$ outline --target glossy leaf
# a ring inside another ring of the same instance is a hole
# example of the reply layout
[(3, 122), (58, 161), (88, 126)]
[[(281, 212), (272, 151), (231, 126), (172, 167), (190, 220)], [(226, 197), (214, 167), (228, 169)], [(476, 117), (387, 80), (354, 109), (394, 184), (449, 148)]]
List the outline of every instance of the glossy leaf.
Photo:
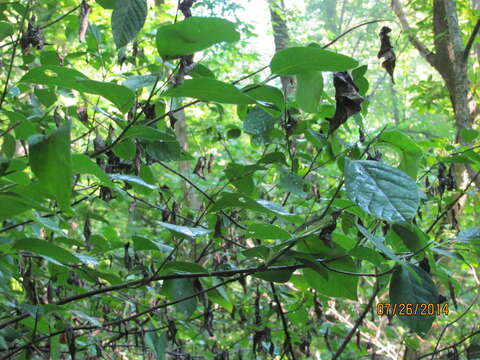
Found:
[(400, 266), (395, 269), (391, 277), (389, 293), (391, 305), (396, 304), (398, 309), (398, 304), (412, 304), (414, 310), (418, 303), (418, 311), (417, 315), (398, 315), (401, 321), (410, 328), (410, 330), (424, 337), (431, 327), (436, 315), (428, 315), (428, 313), (421, 315), (420, 312), (422, 304), (432, 304), (436, 307), (439, 297), (438, 291), (429, 274), (428, 274), (420, 268), (412, 265), (408, 265), (409, 269), (404, 266)]
[(196, 227), (189, 227), (176, 225), (163, 222), (159, 221), (156, 223), (163, 227), (164, 227), (173, 232), (182, 236), (192, 239), (205, 235), (212, 232), (212, 230)]
[(413, 218), (417, 211), (420, 199), (419, 195), (419, 191), (414, 181), (406, 174), (399, 170), (377, 161), (362, 160), (354, 161), (347, 159), (345, 166), (345, 179), (346, 189), (349, 197), (353, 201), (365, 211), (372, 215), (385, 220), (393, 222), (403, 222)]

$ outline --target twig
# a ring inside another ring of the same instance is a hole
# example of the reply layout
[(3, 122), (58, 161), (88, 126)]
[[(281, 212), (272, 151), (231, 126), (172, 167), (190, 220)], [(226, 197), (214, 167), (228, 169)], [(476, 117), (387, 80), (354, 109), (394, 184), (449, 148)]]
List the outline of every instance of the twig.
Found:
[(288, 324), (286, 316), (282, 308), (281, 302), (278, 295), (276, 291), (276, 288), (273, 282), (270, 282), (270, 284), (272, 291), (273, 296), (278, 308), (278, 312), (280, 316), (282, 322), (283, 330), (285, 334), (285, 340), (287, 349), (290, 353), (293, 360), (296, 360), (296, 356), (294, 350), (293, 351), (292, 341), (288, 327)]
[(19, 31), (16, 42), (15, 42), (12, 50), (8, 68), (7, 75), (5, 82), (4, 89), (1, 96), (0, 101), (0, 109), (2, 108), (8, 89), (8, 87), (12, 71), (14, 61), (16, 56), (16, 52), (21, 39), (23, 35), (23, 30), (25, 22), (26, 19), (30, 11), (31, 0), (28, 2), (28, 6), (23, 15), (22, 18)]
[(463, 54), (464, 59), (465, 61), (468, 57), (474, 42), (475, 38), (479, 32), (480, 30), (480, 19), (479, 17), (476, 24), (468, 41)]
[(333, 355), (332, 360), (335, 360), (339, 358), (339, 357), (345, 349), (347, 345), (362, 322), (365, 317), (372, 306), (376, 296), (380, 289), (380, 287), (377, 283), (374, 291), (367, 305), (364, 309), (359, 317), (356, 321), (353, 327), (349, 332), (340, 346), (335, 354)]

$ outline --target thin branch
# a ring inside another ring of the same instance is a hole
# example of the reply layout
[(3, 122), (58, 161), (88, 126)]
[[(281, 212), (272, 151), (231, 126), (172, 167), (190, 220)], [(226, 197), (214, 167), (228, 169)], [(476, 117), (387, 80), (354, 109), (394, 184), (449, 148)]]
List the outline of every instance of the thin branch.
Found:
[(436, 55), (425, 46), (418, 38), (414, 33), (413, 30), (408, 22), (401, 3), (400, 0), (392, 0), (392, 7), (400, 22), (402, 28), (404, 32), (406, 32), (409, 40), (413, 45), (417, 49), (421, 55), (423, 57), (436, 69), (435, 63)]
[(285, 340), (287, 349), (290, 353), (293, 360), (296, 360), (296, 356), (294, 350), (293, 351), (292, 341), (288, 327), (288, 324), (286, 316), (282, 308), (281, 302), (277, 293), (275, 285), (272, 281), (270, 284), (272, 291), (273, 296), (278, 308), (278, 312), (280, 316), (282, 322), (283, 330), (285, 334)]
[(340, 346), (335, 354), (333, 355), (332, 360), (335, 360), (339, 358), (339, 357), (345, 349), (348, 344), (360, 325), (367, 314), (370, 310), (377, 295), (380, 289), (380, 285), (376, 284), (375, 289), (367, 305), (364, 309), (359, 317), (356, 321), (353, 327), (349, 332)]
[(393, 21), (391, 20), (384, 19), (380, 19), (378, 20), (374, 20), (362, 23), (352, 27), (341, 34), (322, 47), (322, 49), (325, 49), (329, 47), (339, 40), (340, 39), (349, 33), (361, 27), (371, 24), (375, 23)]
[(49, 27), (59, 22), (69, 15), (76, 11), (77, 10), (81, 7), (81, 2), (79, 5), (73, 8), (69, 11), (56, 19), (40, 27), (40, 29), (44, 30), (44, 29)]
[[(215, 203), (215, 200), (209, 195), (192, 182), (192, 180), (188, 178), (179, 172), (160, 161), (157, 162), (163, 167), (176, 175), (181, 178), (194, 188), (199, 192), (213, 204)], [(245, 227), (239, 223), (229, 215), (223, 211), (220, 212), (225, 216), (233, 223), (238, 227), (246, 231), (246, 227)], [(236, 243), (238, 247), (239, 246), (244, 248), (245, 246), (242, 245), (238, 243)]]
[(465, 61), (468, 57), (472, 47), (475, 39), (480, 30), (480, 19), (479, 17), (476, 24), (468, 41), (463, 54), (464, 59)]
[[(429, 233), (438, 222), (439, 221), (445, 216), (466, 193), (470, 187), (476, 180), (479, 176), (480, 175), (480, 171), (478, 171), (471, 179), (470, 181), (457, 197), (448, 205), (442, 213), (437, 216), (437, 217), (427, 230), (426, 233)], [(423, 252), (423, 249), (419, 250)]]
[(438, 350), (435, 352), (428, 353), (420, 356), (418, 359), (426, 358), (432, 355), (433, 354), (437, 354), (458, 346), (469, 339), (479, 334), (480, 334), (480, 329), (478, 329), (467, 336), (456, 342), (450, 345)]
[(28, 2), (28, 6), (25, 11), (20, 24), (20, 27), (16, 42), (15, 42), (12, 50), (8, 68), (7, 75), (3, 91), (1, 95), (0, 102), (0, 109), (2, 108), (6, 95), (8, 91), (9, 82), (11, 77), (13, 66), (14, 61), (16, 56), (16, 52), (21, 39), (23, 35), (23, 30), (25, 23), (25, 21), (30, 11), (31, 0)]

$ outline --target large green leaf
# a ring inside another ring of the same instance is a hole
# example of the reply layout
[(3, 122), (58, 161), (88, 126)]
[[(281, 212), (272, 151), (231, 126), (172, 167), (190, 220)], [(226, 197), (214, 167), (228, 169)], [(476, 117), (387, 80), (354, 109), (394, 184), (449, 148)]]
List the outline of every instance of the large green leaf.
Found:
[(9, 36), (13, 34), (15, 30), (14, 26), (8, 22), (2, 21), (0, 21), (0, 41)]
[[(343, 274), (329, 270), (327, 270), (328, 274), (328, 278), (327, 279), (315, 270), (307, 268), (303, 270), (304, 276), (309, 284), (320, 293), (328, 296), (335, 297), (345, 298), (353, 300), (357, 300), (357, 290), (359, 277), (350, 275)], [(328, 267), (349, 272), (356, 272), (356, 267), (351, 257), (345, 257), (328, 263)]]
[(72, 159), (72, 170), (73, 174), (91, 174), (96, 176), (103, 184), (108, 186), (113, 187), (113, 183), (104, 171), (100, 167), (100, 166), (87, 156), (83, 154), (72, 154), (71, 161)]
[(153, 158), (158, 161), (172, 161), (191, 160), (194, 158), (183, 150), (180, 145), (176, 139), (171, 141), (147, 141), (146, 148), (147, 153)]
[(256, 106), (248, 114), (243, 127), (245, 132), (252, 135), (252, 139), (255, 144), (264, 144), (270, 142), (270, 134), (274, 128), (275, 122), (275, 118), (260, 107)]
[(33, 199), (19, 195), (19, 194), (7, 192), (8, 193), (0, 193), (0, 202), (3, 206), (0, 206), (0, 220), (8, 219), (14, 216), (22, 213), (29, 209), (34, 208), (43, 210), (47, 211), (48, 209), (43, 208), (42, 206)]
[(80, 259), (65, 249), (48, 241), (32, 238), (24, 238), (15, 241), (12, 247), (17, 250), (26, 251), (53, 259), (61, 263), (73, 263), (75, 264), (80, 262)]
[(126, 113), (130, 109), (134, 102), (135, 93), (131, 90), (123, 86), (111, 83), (91, 80), (79, 71), (59, 66), (49, 65), (32, 68), (21, 80), (21, 82), (58, 86), (78, 91), (82, 93), (95, 94), (103, 97), (112, 102), (122, 113)]
[(423, 151), (410, 137), (400, 131), (394, 130), (383, 132), (379, 137), (377, 141), (385, 143), (396, 149), (401, 152), (402, 159), (398, 169), (404, 171), (414, 179), (416, 179), (417, 174), (421, 159), (423, 155)]
[(137, 34), (142, 28), (145, 22), (147, 14), (147, 4), (146, 0), (116, 0), (114, 11), (113, 10), (111, 21), (113, 36), (117, 48), (123, 47), (133, 40)]
[(314, 47), (291, 47), (277, 52), (272, 59), (270, 65), (272, 72), (279, 75), (294, 75), (310, 71), (345, 71), (353, 68), (357, 66), (358, 62), (350, 57)]
[(345, 179), (346, 189), (349, 197), (353, 201), (365, 211), (373, 216), (393, 222), (403, 222), (413, 218), (417, 211), (420, 199), (418, 189), (413, 179), (402, 171), (377, 161), (361, 160), (353, 161), (347, 158), (345, 166)]
[(384, 238), (379, 236), (376, 236), (360, 225), (356, 225), (361, 233), (369, 240), (374, 244), (376, 248), (382, 252), (388, 257), (393, 260), (399, 263), (403, 263), (403, 261), (388, 247), (384, 244)]
[(263, 102), (269, 103), (275, 105), (278, 109), (283, 110), (285, 107), (285, 102), (283, 94), (281, 90), (275, 87), (266, 85), (252, 85), (243, 89), (243, 91), (256, 100)]
[(163, 96), (178, 97), (190, 97), (205, 101), (212, 101), (229, 104), (248, 104), (255, 103), (254, 99), (246, 95), (234, 86), (211, 78), (197, 78), (195, 79), (187, 80), (178, 87), (172, 88), (165, 92)]
[(167, 336), (165, 332), (164, 332), (159, 336), (151, 324), (149, 331), (145, 333), (144, 339), (147, 346), (153, 350), (156, 356), (156, 360), (164, 360), (167, 346), (168, 342), (167, 341)]
[(410, 269), (405, 266), (400, 266), (395, 269), (391, 277), (389, 294), (392, 307), (396, 304), (397, 312), (401, 309), (398, 304), (412, 304), (412, 308), (418, 310), (416, 315), (398, 315), (401, 321), (413, 331), (421, 336), (425, 336), (434, 321), (435, 315), (419, 314), (423, 307), (429, 304), (433, 304), (435, 311), (437, 310), (436, 305), (439, 299), (439, 295), (437, 289), (430, 276), (423, 270), (419, 267), (411, 265), (407, 265)]
[(228, 21), (220, 18), (210, 17), (194, 17), (192, 16), (182, 21), (169, 25), (162, 26), (157, 30), (156, 43), (158, 51), (161, 56), (170, 56), (187, 55), (206, 48), (214, 44), (222, 42), (234, 42), (240, 40), (240, 35), (235, 29), (235, 25)]
[(189, 297), (191, 298), (186, 299), (175, 304), (175, 307), (177, 311), (184, 314), (188, 318), (195, 312), (197, 305), (196, 297), (190, 297), (195, 293), (194, 287), (191, 279), (172, 279), (164, 282), (162, 289), (162, 291), (167, 297), (171, 301), (177, 301), (181, 299)]
[(323, 91), (323, 77), (321, 71), (308, 71), (297, 74), (296, 100), (299, 107), (306, 112), (313, 113), (317, 112), (319, 102), (321, 98)]
[(45, 188), (49, 190), (54, 197), (58, 202), (61, 210), (68, 210), (70, 206), (72, 179), (71, 159), (70, 150), (70, 122), (67, 122), (48, 137), (41, 135), (35, 135), (29, 138), (29, 160), (31, 169)]

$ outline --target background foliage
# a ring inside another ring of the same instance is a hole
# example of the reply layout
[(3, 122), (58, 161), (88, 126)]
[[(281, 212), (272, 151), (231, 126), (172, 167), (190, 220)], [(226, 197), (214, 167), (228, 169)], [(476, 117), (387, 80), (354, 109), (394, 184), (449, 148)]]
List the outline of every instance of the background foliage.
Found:
[[(459, 130), (449, 94), (441, 77), (417, 54), (385, 1), (309, 0), (285, 4), (280, 17), (289, 26), (289, 47), (272, 54), (258, 51), (264, 40), (244, 9), (268, 6), (259, 0), (243, 3), (238, 1), (100, 0), (0, 1), (0, 38), (1, 82), (0, 115), (0, 359), (195, 358), (215, 359), (312, 358), (352, 359), (480, 358), (477, 262), (480, 252), (478, 179), (480, 164), (477, 124)], [(420, 41), (434, 43), (432, 3), (416, 0), (405, 5)], [(459, 23), (465, 44), (472, 36), (479, 11), (475, 2), (456, 1)], [(381, 45), (379, 34), (384, 25), (392, 28), (389, 38), (397, 58), (393, 82), (377, 54)], [(468, 77), (471, 99), (478, 100), (477, 39), (470, 54)], [(291, 94), (281, 85), (280, 77), (296, 84)], [(460, 178), (459, 165), (470, 167), (470, 178)]]

